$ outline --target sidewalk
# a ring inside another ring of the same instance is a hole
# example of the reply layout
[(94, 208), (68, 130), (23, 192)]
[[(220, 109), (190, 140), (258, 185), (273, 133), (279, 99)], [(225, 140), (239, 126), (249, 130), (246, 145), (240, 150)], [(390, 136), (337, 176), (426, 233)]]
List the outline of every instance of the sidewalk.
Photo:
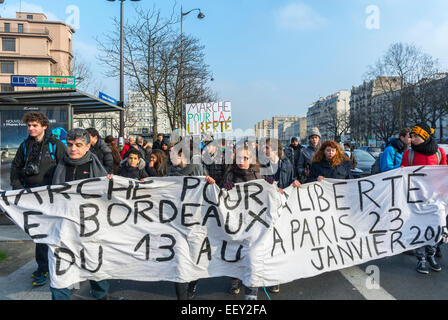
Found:
[(0, 250), (7, 252), (8, 258), (0, 264), (0, 300), (51, 300), (51, 294), (49, 288), (49, 283), (42, 287), (38, 288), (33, 288), (32, 283), (31, 274), (37, 267), (34, 257), (34, 244), (28, 235), (15, 225), (0, 225)]

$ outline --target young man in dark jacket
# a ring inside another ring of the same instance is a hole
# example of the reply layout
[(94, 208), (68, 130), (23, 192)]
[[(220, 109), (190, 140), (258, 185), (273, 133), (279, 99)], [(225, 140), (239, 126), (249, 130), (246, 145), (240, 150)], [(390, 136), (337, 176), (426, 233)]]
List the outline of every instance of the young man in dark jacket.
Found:
[[(89, 134), (85, 129), (71, 129), (67, 135), (67, 150), (55, 169), (53, 180), (53, 185), (58, 185), (67, 182), (89, 178), (102, 177), (108, 174), (97, 157), (90, 150), (90, 138)], [(109, 282), (106, 279), (101, 281), (90, 281), (91, 291), (94, 298), (101, 300), (108, 299)], [(71, 293), (69, 288), (58, 289), (50, 287), (52, 295), (52, 300), (70, 300)]]
[(291, 143), (289, 147), (285, 148), (285, 155), (289, 160), (293, 166), (295, 179), (298, 179), (298, 163), (300, 156), (300, 154), (303, 148), (300, 144), (298, 138), (294, 137), (291, 138)]
[(304, 183), (307, 179), (309, 175), (313, 157), (319, 146), (321, 137), (319, 129), (316, 127), (312, 127), (308, 135), (309, 139), (309, 143), (307, 148), (303, 148), (299, 158), (298, 165), (298, 175), (301, 183)]
[(160, 149), (161, 151), (162, 147), (162, 143), (164, 139), (164, 138), (163, 134), (158, 134), (157, 136), (157, 140), (153, 143), (153, 148), (152, 148), (153, 150)]
[[(65, 151), (65, 145), (54, 137), (49, 129), (49, 120), (43, 113), (37, 112), (28, 112), (24, 116), (22, 121), (27, 125), (29, 136), (19, 147), (12, 164), (10, 178), (12, 189), (17, 189), (30, 188), (48, 185), (52, 182), (54, 170), (57, 164), (62, 158)], [(45, 244), (36, 244), (35, 251), (35, 256), (38, 268), (32, 275), (34, 286), (40, 286), (45, 284), (48, 280), (48, 246)]]
[(114, 163), (113, 158), (112, 151), (110, 147), (100, 136), (98, 132), (95, 128), (88, 128), (87, 131), (89, 132), (91, 144), (91, 152), (95, 154), (101, 162), (103, 166), (109, 174), (113, 174), (113, 167)]

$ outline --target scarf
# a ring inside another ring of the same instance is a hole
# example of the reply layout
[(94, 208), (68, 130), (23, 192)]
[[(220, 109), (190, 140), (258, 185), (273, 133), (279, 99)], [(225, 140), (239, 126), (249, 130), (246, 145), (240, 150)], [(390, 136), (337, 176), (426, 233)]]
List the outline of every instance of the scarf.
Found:
[(242, 169), (237, 166), (238, 165), (233, 165), (232, 172), (234, 176), (234, 181), (237, 182), (245, 182), (253, 180), (261, 179), (260, 173), (260, 169), (259, 168), (255, 166), (251, 166), (247, 169)]
[(33, 137), (29, 136), (25, 143), (27, 149), (27, 153), (26, 157), (27, 159), (27, 163), (32, 163), (36, 165), (36, 166), (40, 166), (42, 151), (44, 144), (48, 144), (48, 142), (52, 136), (51, 131), (47, 130), (46, 130), (43, 138), (41, 142), (37, 142)]
[(413, 150), (424, 155), (429, 156), (436, 154), (438, 149), (438, 145), (433, 138), (434, 137), (430, 137), (429, 140), (428, 140), (423, 143), (416, 146), (414, 145), (412, 145), (412, 150)]
[(106, 171), (97, 157), (89, 150), (83, 158), (75, 160), (69, 158), (67, 152), (65, 152), (63, 158), (59, 163), (56, 168), (53, 179), (53, 184), (60, 184), (65, 182), (66, 176), (66, 169), (67, 165), (74, 166), (78, 166), (83, 165), (90, 162), (90, 178), (106, 176), (107, 172)]

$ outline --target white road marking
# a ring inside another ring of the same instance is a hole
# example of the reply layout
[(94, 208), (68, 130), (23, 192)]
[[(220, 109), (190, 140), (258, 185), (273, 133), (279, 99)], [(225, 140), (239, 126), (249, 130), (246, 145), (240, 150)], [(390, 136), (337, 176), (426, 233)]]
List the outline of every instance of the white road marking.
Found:
[(366, 300), (395, 300), (397, 299), (390, 294), (383, 288), (380, 285), (378, 289), (368, 289), (366, 284), (372, 281), (367, 274), (357, 266), (356, 266), (340, 270), (339, 270), (342, 275), (355, 287)]

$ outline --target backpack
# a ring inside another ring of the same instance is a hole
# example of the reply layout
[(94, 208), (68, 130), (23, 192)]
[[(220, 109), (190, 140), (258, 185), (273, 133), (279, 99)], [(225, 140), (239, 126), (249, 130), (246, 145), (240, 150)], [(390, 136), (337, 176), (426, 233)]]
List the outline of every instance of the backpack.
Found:
[[(372, 175), (377, 174), (382, 172), (381, 169), (380, 162), (381, 156), (382, 156), (384, 152), (380, 154), (380, 155), (375, 161), (371, 168), (371, 173)], [(396, 158), (398, 151), (394, 146), (395, 153), (394, 154), (393, 166), (394, 165), (396, 165)]]
[[(408, 165), (411, 167), (414, 159), (414, 150), (411, 149), (409, 152), (408, 159)], [(438, 147), (436, 154), (438, 160), (438, 164), (440, 165), (442, 160), (442, 157), (440, 149)]]
[(61, 141), (67, 148), (67, 140), (66, 142), (67, 131), (62, 127), (58, 127), (51, 130), (52, 133), (56, 138), (57, 139)]
[[(49, 142), (49, 149), (51, 158), (55, 161), (56, 161), (56, 144), (54, 144), (51, 142)], [(26, 141), (22, 142), (22, 144), (24, 152), (24, 162), (26, 162), (27, 154)]]

